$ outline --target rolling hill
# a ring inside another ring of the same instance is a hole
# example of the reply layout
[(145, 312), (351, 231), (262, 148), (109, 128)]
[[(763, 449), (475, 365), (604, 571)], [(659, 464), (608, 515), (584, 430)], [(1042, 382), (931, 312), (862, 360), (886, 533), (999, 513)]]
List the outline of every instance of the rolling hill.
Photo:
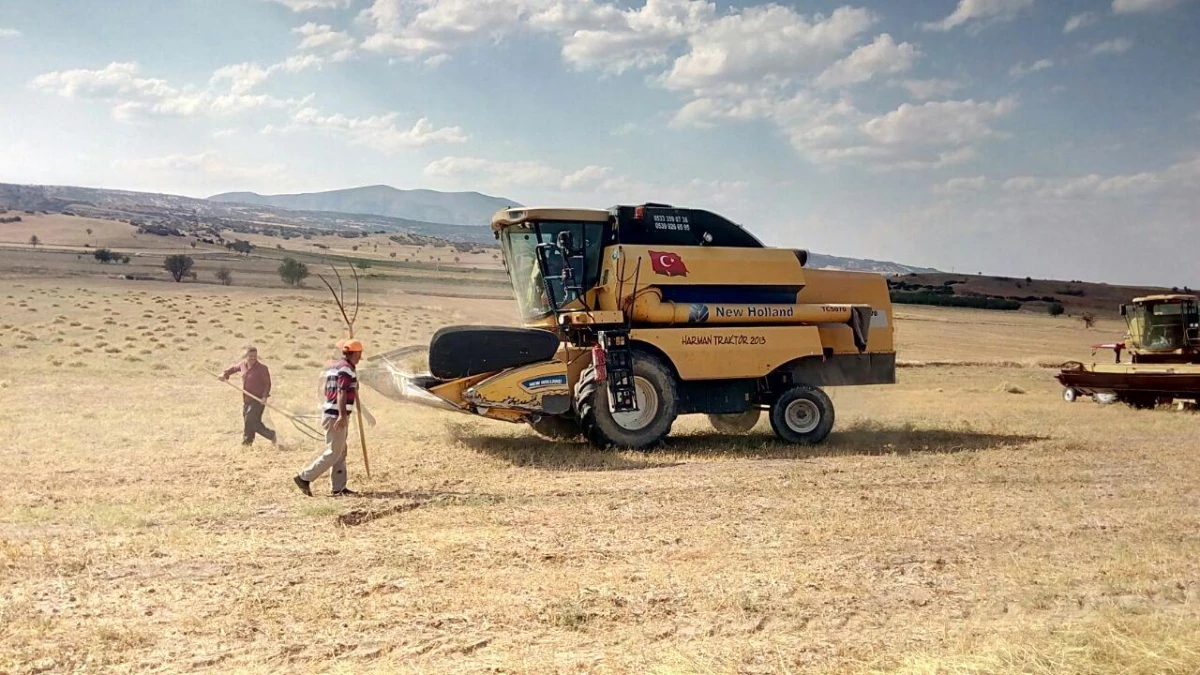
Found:
[(292, 210), (334, 212), (350, 214), (365, 214), (429, 222), (468, 226), (486, 226), (496, 211), (521, 204), (513, 200), (485, 195), (477, 192), (441, 192), (427, 189), (401, 190), (384, 184), (354, 188), (312, 193), (265, 195), (249, 192), (231, 192), (208, 197), (210, 201), (259, 205)]
[[(0, 208), (35, 211), (66, 212), (89, 217), (120, 220), (148, 226), (158, 226), (194, 234), (211, 233), (221, 230), (289, 237), (315, 233), (344, 233), (351, 236), (374, 232), (405, 233), (413, 236), (491, 246), (495, 242), (487, 224), (496, 210), (522, 203), (472, 192), (447, 193), (430, 190), (401, 190), (383, 185), (325, 192), (265, 196), (250, 192), (230, 192), (203, 199), (175, 195), (68, 186), (0, 184)], [(828, 255), (810, 251), (809, 266), (894, 275), (937, 272), (931, 269), (889, 262)], [(387, 215), (386, 211), (426, 215)]]

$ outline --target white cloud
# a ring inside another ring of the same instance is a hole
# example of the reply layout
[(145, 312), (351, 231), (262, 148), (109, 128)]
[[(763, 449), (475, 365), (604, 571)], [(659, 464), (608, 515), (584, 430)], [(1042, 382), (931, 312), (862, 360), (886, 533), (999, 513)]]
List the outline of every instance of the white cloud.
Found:
[(925, 100), (949, 96), (964, 86), (963, 84), (952, 80), (942, 79), (926, 79), (922, 80), (905, 80), (900, 83), (914, 99)]
[(313, 22), (309, 22), (291, 31), (304, 37), (297, 49), (303, 51), (313, 51), (328, 54), (333, 61), (343, 61), (349, 59), (354, 53), (356, 45), (355, 39), (345, 32), (334, 31), (330, 25), (319, 25)]
[(939, 21), (924, 24), (925, 30), (944, 31), (949, 31), (973, 21), (973, 26), (979, 26), (986, 21), (1010, 21), (1015, 19), (1020, 13), (1033, 8), (1034, 0), (960, 0), (954, 12)]
[(430, 163), (424, 170), (425, 176), (448, 178), (464, 178), (494, 186), (544, 187), (557, 186), (564, 180), (565, 174), (560, 170), (538, 161), (499, 161), (470, 157), (460, 157), (448, 156)]
[(235, 94), (247, 94), (279, 71), (295, 74), (311, 68), (319, 68), (325, 62), (321, 57), (310, 54), (292, 55), (281, 62), (264, 67), (256, 63), (246, 63), (230, 64), (217, 69), (210, 78), (209, 85), (216, 86), (228, 81), (231, 92)]
[(617, 201), (645, 199), (647, 194), (676, 203), (701, 201), (709, 205), (726, 202), (749, 186), (746, 181), (695, 178), (688, 182), (652, 183), (617, 174), (611, 167), (592, 165), (573, 170), (535, 160), (502, 161), (475, 157), (448, 156), (427, 164), (423, 175), (433, 179), (445, 179), (449, 185), (474, 186), (507, 193), (525, 190), (562, 195), (564, 199), (587, 200), (589, 195), (607, 204)]
[(1124, 38), (1119, 38), (1102, 42), (1091, 47), (1090, 51), (1090, 55), (1119, 54), (1126, 52), (1133, 47), (1133, 43), (1130, 39)]
[(1117, 14), (1125, 14), (1158, 11), (1163, 11), (1177, 6), (1183, 0), (1113, 0), (1112, 7), (1113, 12)]
[(234, 136), (238, 134), (238, 129), (234, 128), (224, 128), (213, 132), (212, 137), (216, 139), (226, 138)]
[(963, 177), (953, 178), (943, 183), (933, 187), (933, 191), (938, 194), (952, 195), (978, 192), (984, 188), (988, 182), (987, 178), (983, 175), (972, 177)]
[[(70, 99), (89, 100), (111, 104), (114, 118), (122, 122), (130, 122), (144, 115), (191, 117), (205, 115), (221, 117), (262, 108), (285, 108), (299, 103), (292, 99), (281, 99), (268, 95), (251, 92), (272, 71), (253, 64), (235, 64), (218, 69), (213, 75), (207, 88), (176, 87), (160, 79), (139, 77), (140, 69), (136, 62), (114, 63), (98, 70), (79, 69), (46, 73), (34, 78), (30, 83), (31, 88)], [(227, 92), (215, 87), (226, 81), (230, 84)], [(283, 68), (282, 63), (271, 68)]]
[(919, 55), (918, 50), (908, 43), (897, 44), (889, 34), (885, 33), (878, 36), (873, 43), (859, 47), (846, 57), (836, 62), (817, 77), (815, 84), (822, 88), (838, 87), (862, 83), (881, 73), (893, 74), (909, 70)]
[(34, 78), (29, 84), (35, 89), (73, 99), (115, 100), (124, 97), (159, 98), (174, 94), (176, 90), (160, 79), (138, 77), (139, 66), (132, 62), (114, 62), (99, 70), (78, 69), (45, 73)]
[(21, 32), (15, 29), (0, 27), (0, 39), (9, 38), (17, 38), (22, 36)]
[(838, 8), (829, 17), (817, 16), (810, 19), (787, 8), (776, 5), (749, 7), (740, 13), (724, 16), (688, 37), (689, 51), (676, 60), (662, 80), (668, 88), (680, 90), (703, 90), (756, 83), (766, 78), (791, 78), (805, 72), (819, 72), (823, 65), (831, 63), (859, 35), (875, 21), (874, 15), (867, 10), (844, 7)]
[(563, 37), (562, 55), (565, 61), (579, 69), (597, 68), (607, 72), (620, 73), (632, 68), (643, 68), (666, 62), (668, 48), (675, 42), (693, 35), (711, 25), (716, 13), (715, 4), (699, 0), (648, 0), (642, 8), (620, 11), (595, 10), (589, 15), (595, 25), (587, 28), (579, 28)]
[(1107, 197), (1130, 197), (1143, 196), (1168, 190), (1178, 190), (1182, 194), (1192, 194), (1200, 180), (1200, 155), (1174, 164), (1162, 170), (1113, 175), (1091, 174), (1073, 177), (1047, 178), (1021, 175), (1002, 182), (1003, 191), (1012, 194), (1032, 195), (1039, 198), (1061, 200)]
[(346, 116), (342, 114), (324, 115), (314, 108), (307, 107), (298, 110), (287, 124), (281, 127), (269, 126), (264, 129), (264, 133), (289, 133), (303, 130), (316, 131), (346, 138), (350, 144), (367, 146), (390, 154), (406, 149), (440, 143), (463, 143), (469, 138), (458, 126), (436, 128), (427, 118), (420, 118), (408, 129), (397, 127), (398, 114), (394, 112), (362, 118)]
[(459, 47), (482, 39), (499, 40), (520, 26), (523, 21), (529, 19), (531, 12), (546, 4), (545, 0), (376, 0), (360, 14), (360, 20), (376, 31), (361, 44), (366, 50), (395, 55), (402, 58), (425, 58), (448, 53)]
[(1002, 99), (994, 103), (968, 101), (952, 101), (930, 102), (918, 105), (905, 103), (893, 111), (865, 122), (861, 128), (869, 136), (880, 143), (891, 146), (933, 144), (954, 146), (969, 145), (985, 139), (996, 134), (989, 124), (995, 119), (1007, 115), (1015, 108), (1015, 102), (1010, 99)]
[(285, 6), (295, 12), (301, 12), (322, 9), (335, 9), (346, 8), (350, 6), (352, 0), (268, 0)]
[(160, 157), (136, 159), (116, 160), (112, 162), (113, 167), (118, 169), (143, 173), (173, 172), (183, 174), (200, 174), (230, 179), (265, 179), (272, 180), (281, 178), (286, 175), (286, 166), (278, 163), (249, 167), (229, 163), (211, 150), (194, 155), (176, 154)]
[(887, 113), (873, 117), (843, 99), (835, 102), (825, 101), (807, 92), (801, 92), (790, 98), (778, 100), (767, 97), (744, 99), (724, 98), (698, 98), (681, 109), (672, 124), (679, 126), (707, 126), (723, 121), (768, 120), (776, 124), (798, 151), (817, 164), (860, 163), (877, 170), (938, 168), (964, 162), (976, 156), (974, 146), (987, 139), (1002, 136), (992, 126), (992, 122), (1009, 114), (1016, 106), (1012, 99), (1002, 99), (996, 102), (954, 101), (931, 102), (915, 105), (906, 103)]
[(1092, 12), (1088, 11), (1078, 14), (1072, 15), (1067, 21), (1064, 26), (1063, 33), (1068, 34), (1083, 27), (1096, 23), (1098, 19), (1097, 15)]
[(597, 186), (612, 176), (612, 169), (608, 167), (593, 165), (589, 165), (564, 177), (561, 181), (561, 187), (565, 190), (579, 189)]
[(1028, 66), (1023, 63), (1019, 63), (1010, 68), (1009, 74), (1014, 77), (1022, 77), (1026, 75), (1053, 67), (1054, 63), (1051, 59), (1043, 58)]

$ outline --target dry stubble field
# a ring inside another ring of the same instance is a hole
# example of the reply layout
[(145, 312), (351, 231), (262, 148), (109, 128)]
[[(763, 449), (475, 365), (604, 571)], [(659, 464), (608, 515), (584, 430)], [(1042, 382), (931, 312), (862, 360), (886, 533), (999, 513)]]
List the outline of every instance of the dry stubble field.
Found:
[[(1120, 333), (1114, 321), (1087, 332), (1065, 318), (900, 307), (901, 383), (890, 387), (833, 390), (839, 421), (827, 444), (811, 450), (778, 445), (764, 422), (748, 437), (720, 437), (699, 418), (682, 418), (668, 447), (655, 453), (616, 453), (542, 441), (523, 429), (391, 402), (363, 392), (379, 423), (368, 432), (373, 480), (365, 479), (357, 442), (351, 446), (351, 485), (366, 494), (350, 500), (331, 499), (322, 480), (308, 499), (289, 480), (319, 447), (273, 413), (283, 444), (240, 448), (239, 395), (201, 372), (233, 363), (240, 345), (253, 340), (274, 374), (276, 404), (311, 414), (318, 372), (341, 332), (327, 295), (315, 289), (288, 291), (112, 281), (9, 279), (0, 288), (0, 422), (7, 479), (0, 483), (0, 673), (101, 672), (810, 673), (1196, 673), (1200, 667), (1200, 494), (1195, 414), (1062, 402), (1050, 372), (1036, 363), (1088, 356), (1087, 345)], [(509, 303), (395, 293), (365, 296), (359, 331), (371, 350), (424, 342), (440, 324), (511, 322)]]

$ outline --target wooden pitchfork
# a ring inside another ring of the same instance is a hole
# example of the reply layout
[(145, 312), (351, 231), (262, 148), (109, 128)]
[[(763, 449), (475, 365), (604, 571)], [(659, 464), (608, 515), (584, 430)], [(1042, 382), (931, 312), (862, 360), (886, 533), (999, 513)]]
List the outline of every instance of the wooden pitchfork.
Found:
[[(360, 307), (359, 296), (359, 279), (352, 263), (350, 268), (355, 280), (355, 305), (353, 315), (348, 315), (345, 308), (344, 299), (344, 289), (341, 277), (334, 265), (330, 263), (339, 284), (338, 288), (342, 293), (335, 292), (331, 284), (322, 276), (318, 274), (318, 278), (328, 287), (345, 321), (348, 331), (348, 337), (352, 339), (354, 335), (354, 324)], [(364, 464), (368, 479), (371, 477), (369, 465), (368, 453), (362, 416), (361, 388), (358, 389), (356, 400), (355, 411), (363, 456)]]

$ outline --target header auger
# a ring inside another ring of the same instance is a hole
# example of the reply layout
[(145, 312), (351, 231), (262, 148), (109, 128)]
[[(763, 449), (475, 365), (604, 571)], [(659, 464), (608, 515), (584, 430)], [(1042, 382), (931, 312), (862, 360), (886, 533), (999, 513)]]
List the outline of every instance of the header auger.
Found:
[(429, 373), (404, 377), (398, 388), (421, 391), (430, 404), (498, 420), (530, 424), (540, 434), (554, 438), (583, 436), (596, 445), (646, 449), (666, 437), (678, 415), (703, 413), (720, 432), (749, 431), (765, 409), (775, 434), (792, 443), (821, 443), (834, 425), (834, 408), (822, 386), (891, 384), (896, 381), (891, 302), (882, 275), (806, 268), (807, 251), (767, 247), (743, 228), (711, 212), (652, 204), (607, 209), (516, 208), (499, 211), (492, 219), (524, 327), (458, 326), (439, 329), (428, 346)]

